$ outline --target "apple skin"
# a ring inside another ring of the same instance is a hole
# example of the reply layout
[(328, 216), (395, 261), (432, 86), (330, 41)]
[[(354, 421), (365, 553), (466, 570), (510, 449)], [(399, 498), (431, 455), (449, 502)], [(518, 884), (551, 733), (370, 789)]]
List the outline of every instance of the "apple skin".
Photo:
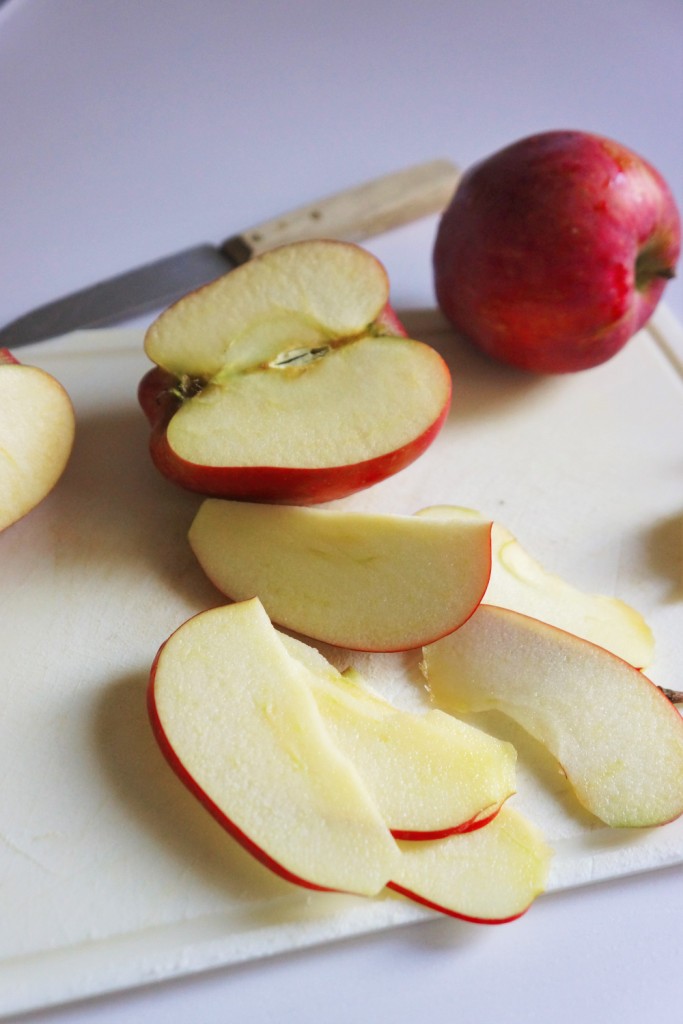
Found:
[(423, 841), (443, 839), (455, 835), (464, 835), (484, 827), (492, 822), (500, 811), (503, 803), (490, 810), (474, 816), (468, 820), (457, 825), (439, 830), (425, 831), (420, 831), (412, 829), (390, 829), (392, 835), (396, 840), (411, 841)]
[(0, 364), (11, 365), (20, 365), (20, 361), (13, 355), (11, 351), (6, 348), (0, 348)]
[[(172, 450), (167, 440), (166, 427), (182, 401), (176, 391), (177, 379), (162, 367), (154, 367), (143, 376), (138, 388), (138, 401), (151, 426), (149, 448), (153, 463), (162, 474), (183, 488), (210, 497), (275, 503), (316, 504), (341, 498), (374, 485), (408, 466), (427, 450), (441, 430), (449, 412), (450, 400), (444, 404), (441, 414), (423, 433), (401, 448), (371, 459), (341, 467), (321, 468), (243, 467), (214, 467), (195, 464), (181, 458)], [(389, 303), (375, 320), (390, 336), (407, 337), (407, 332)]]
[(516, 913), (505, 917), (487, 918), (470, 915), (457, 911), (448, 909), (437, 903), (397, 883), (391, 881), (387, 883), (386, 888), (393, 891), (402, 896), (431, 910), (447, 916), (473, 924), (486, 925), (503, 925), (518, 920), (528, 912), (528, 906)]
[(584, 370), (609, 360), (650, 318), (680, 256), (681, 222), (674, 197), (660, 173), (645, 160), (616, 141), (579, 131), (551, 131), (521, 139), (468, 169), (439, 223), (433, 253), (434, 285), (439, 306), (458, 331), (493, 358), (531, 372), (549, 374)]

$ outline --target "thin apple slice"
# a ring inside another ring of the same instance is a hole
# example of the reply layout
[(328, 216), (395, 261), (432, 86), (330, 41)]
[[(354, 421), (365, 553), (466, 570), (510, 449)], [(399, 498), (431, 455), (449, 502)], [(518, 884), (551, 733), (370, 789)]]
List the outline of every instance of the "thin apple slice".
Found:
[(539, 830), (512, 807), (505, 806), (485, 828), (469, 833), (426, 842), (399, 842), (401, 860), (388, 888), (441, 913), (477, 923), (500, 924), (519, 918), (545, 889), (551, 857), (551, 851)]
[(331, 500), (368, 486), (405, 467), (429, 446), (443, 425), (451, 400), (451, 377), (445, 362), (432, 347), (409, 338), (389, 304), (389, 287), (385, 269), (370, 253), (356, 245), (328, 240), (295, 243), (269, 251), (175, 303), (150, 327), (145, 340), (146, 353), (157, 366), (140, 383), (139, 400), (152, 424), (151, 455), (161, 472), (184, 487), (212, 496), (264, 501), (310, 503)]
[(351, 762), (340, 753), (326, 731), (314, 699), (279, 640), (259, 601), (253, 600), (200, 613), (178, 629), (160, 649), (151, 672), (148, 703), (152, 724), (162, 751), (177, 774), (220, 823), (267, 867), (290, 881), (314, 889), (330, 889), (366, 895), (377, 893), (392, 875), (399, 856), (396, 844)]
[(515, 789), (515, 747), (436, 709), (417, 714), (398, 708), (372, 691), (354, 669), (339, 673), (317, 650), (285, 634), (279, 635), (287, 651), (301, 666), (329, 734), (342, 752), (352, 761), (395, 838), (425, 839), (477, 829), (490, 821)]
[(52, 490), (62, 475), (71, 454), (75, 432), (75, 418), (72, 404), (62, 385), (51, 375), (39, 368), (19, 363), (7, 349), (0, 349), (0, 531), (24, 516), (41, 502)]
[(436, 704), (455, 713), (498, 709), (519, 723), (558, 759), (579, 801), (596, 816), (612, 827), (641, 827), (663, 824), (683, 814), (683, 720), (677, 710), (645, 675), (605, 649), (548, 624), (510, 610), (483, 605), (459, 631), (424, 649), (424, 668)]
[[(549, 572), (531, 557), (509, 530), (498, 522), (493, 522), (491, 535), (492, 551), (492, 567), (490, 580), (482, 603), (506, 608), (537, 618), (606, 648), (636, 667), (643, 668), (651, 664), (654, 654), (654, 639), (652, 631), (640, 614), (626, 603), (615, 597), (583, 592), (557, 575)], [(480, 517), (480, 513), (473, 510), (443, 505), (423, 509), (417, 514), (435, 517)]]
[(392, 651), (416, 648), (457, 628), (472, 614), (484, 594), (490, 574), (490, 524), (394, 515), (268, 505), (207, 499), (200, 508), (188, 533), (191, 546), (206, 574), (223, 593), (236, 601), (258, 595), (272, 620), (290, 629), (337, 646), (370, 651)]

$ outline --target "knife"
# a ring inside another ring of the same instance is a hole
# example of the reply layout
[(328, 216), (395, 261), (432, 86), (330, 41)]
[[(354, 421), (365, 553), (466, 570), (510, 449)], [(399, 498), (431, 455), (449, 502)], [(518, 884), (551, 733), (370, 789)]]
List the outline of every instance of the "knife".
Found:
[(401, 170), (328, 197), (257, 225), (216, 245), (201, 244), (128, 271), (43, 305), (0, 328), (0, 347), (15, 348), (84, 328), (104, 326), (166, 306), (190, 291), (213, 280), (268, 249), (295, 241), (324, 237), (356, 242), (443, 209), (454, 193), (459, 175), (458, 169), (448, 160), (438, 159)]

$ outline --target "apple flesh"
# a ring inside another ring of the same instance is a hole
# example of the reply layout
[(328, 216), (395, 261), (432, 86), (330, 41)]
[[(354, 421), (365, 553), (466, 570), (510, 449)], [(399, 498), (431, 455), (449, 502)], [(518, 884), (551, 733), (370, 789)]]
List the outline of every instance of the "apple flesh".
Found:
[(482, 605), (462, 629), (424, 649), (424, 666), (430, 690), (437, 705), (455, 714), (497, 709), (519, 723), (554, 755), (561, 765), (580, 803), (611, 827), (643, 827), (663, 824), (683, 814), (683, 718), (665, 696), (643, 673), (601, 647), (538, 620), (507, 609)]
[(513, 808), (506, 806), (486, 827), (474, 832), (429, 842), (399, 842), (401, 857), (396, 871), (388, 888), (441, 913), (478, 923), (499, 924), (515, 920), (525, 913), (534, 900), (546, 887), (551, 857), (551, 851), (539, 830)]
[(417, 648), (457, 628), (475, 611), (486, 589), (491, 570), (490, 523), (437, 519), (208, 499), (203, 502), (189, 530), (189, 542), (202, 568), (218, 589), (235, 601), (258, 595), (271, 619), (282, 626), (333, 645), (357, 650), (385, 652)]
[[(427, 731), (416, 736), (419, 762), (429, 730), (434, 740), (431, 781), (419, 768), (417, 785), (408, 779), (417, 762), (406, 727), (384, 729), (391, 753), (373, 764), (381, 731), (397, 711), (361, 687), (357, 680), (343, 680), (317, 651), (274, 630), (258, 598), (198, 614), (175, 631), (158, 652), (149, 677), (148, 706), (154, 733), (173, 770), (223, 827), (266, 866), (290, 882), (312, 889), (334, 890), (372, 896), (387, 888), (445, 913), (477, 921), (496, 923), (517, 918), (543, 888), (549, 853), (537, 830), (506, 807), (483, 826), (463, 834), (398, 842), (390, 833), (376, 784), (382, 772), (398, 791), (407, 783), (409, 804), (420, 790), (429, 802), (437, 785), (449, 786), (455, 781), (450, 765), (442, 772), (439, 758), (451, 758), (458, 725), (447, 726), (447, 715), (426, 713)], [(495, 748), (513, 765), (508, 746), (484, 737), (481, 748), (470, 747), (483, 772), (491, 768), (490, 752)], [(359, 735), (349, 741), (351, 729), (341, 721), (353, 718)]]
[(478, 829), (489, 823), (515, 789), (515, 747), (436, 709), (417, 714), (400, 709), (373, 692), (354, 669), (339, 673), (316, 649), (282, 633), (280, 638), (291, 657), (300, 663), (326, 727), (337, 747), (354, 763), (394, 838), (425, 840)]
[[(494, 521), (491, 532), (492, 560), (491, 576), (482, 604), (507, 608), (541, 620), (606, 648), (637, 668), (643, 668), (650, 664), (654, 655), (654, 636), (649, 626), (638, 612), (620, 599), (606, 595), (585, 593), (557, 575), (546, 571), (502, 524)], [(477, 511), (451, 506), (434, 506), (422, 510), (417, 514), (444, 517), (484, 518)]]
[(150, 448), (154, 463), (164, 475), (186, 488), (206, 495), (255, 501), (313, 503), (335, 499), (371, 485), (404, 468), (430, 445), (442, 427), (450, 405), (452, 380), (446, 364), (431, 346), (409, 339), (389, 303), (389, 287), (385, 269), (368, 251), (349, 243), (324, 240), (297, 243), (269, 251), (176, 302), (149, 328), (144, 342), (147, 355), (157, 365), (141, 380), (138, 399), (152, 426)]
[(435, 289), (440, 307), (456, 329), (487, 354), (503, 362), (535, 373), (563, 373), (591, 368), (611, 358), (650, 317), (674, 271), (680, 252), (681, 222), (673, 195), (658, 170), (620, 143), (580, 131), (554, 131), (527, 137), (491, 155), (465, 173), (439, 224), (433, 254)]
[(0, 531), (23, 517), (40, 503), (52, 490), (61, 477), (71, 455), (75, 432), (75, 418), (72, 404), (62, 385), (51, 375), (39, 368), (21, 364), (7, 349), (0, 349)]
[(326, 730), (311, 693), (280, 642), (257, 599), (201, 613), (182, 625), (162, 646), (153, 665), (148, 692), (149, 713), (157, 740), (172, 768), (224, 828), (267, 867), (291, 882), (310, 888), (337, 890), (371, 896), (381, 890), (392, 876), (399, 856), (396, 844), (351, 762), (338, 751)]

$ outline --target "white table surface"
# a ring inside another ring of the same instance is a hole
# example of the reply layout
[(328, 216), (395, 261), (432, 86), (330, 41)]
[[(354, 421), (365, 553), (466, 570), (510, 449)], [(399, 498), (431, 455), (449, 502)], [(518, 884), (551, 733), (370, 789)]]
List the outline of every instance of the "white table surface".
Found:
[[(552, 128), (573, 127), (608, 134), (646, 155), (666, 176), (683, 208), (683, 6), (679, 0), (560, 0), (478, 0), (362, 0), (317, 3), (312, 0), (8, 0), (0, 6), (0, 323), (69, 290), (199, 241), (217, 241), (243, 227), (337, 189), (420, 160), (445, 155), (464, 166), (524, 134)], [(259, 1022), (408, 1021), (424, 1015), (435, 1021), (566, 1022), (680, 1020), (683, 870), (674, 868), (545, 898), (511, 927), (475, 929), (440, 920), (29, 1015), (28, 1020), (105, 1023), (241, 1020)], [(388, 267), (397, 309), (433, 307), (429, 254), (436, 221), (430, 219), (376, 239), (370, 246)], [(678, 279), (667, 288), (666, 304), (683, 321), (683, 286)]]

